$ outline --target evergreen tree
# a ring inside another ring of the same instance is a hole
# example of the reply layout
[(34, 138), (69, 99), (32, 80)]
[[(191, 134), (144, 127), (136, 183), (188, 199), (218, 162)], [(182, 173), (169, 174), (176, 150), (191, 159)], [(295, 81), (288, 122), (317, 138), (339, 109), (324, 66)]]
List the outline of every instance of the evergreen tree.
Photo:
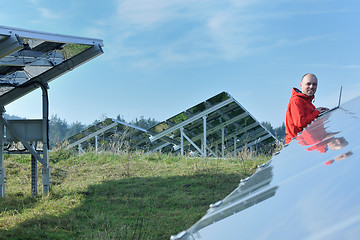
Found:
[(67, 122), (63, 119), (61, 119), (55, 114), (56, 115), (52, 115), (49, 120), (49, 141), (50, 147), (52, 147), (57, 143), (61, 142), (65, 137), (68, 130), (68, 126)]
[(283, 121), (282, 125), (276, 128), (273, 128), (270, 122), (262, 122), (261, 124), (267, 129), (280, 141), (284, 141), (285, 139), (286, 134), (285, 133), (285, 124)]
[(76, 121), (77, 122), (73, 123), (69, 126), (68, 127), (68, 131), (66, 133), (65, 137), (67, 138), (72, 136), (80, 132), (87, 127), (85, 126), (87, 125), (85, 125), (80, 122)]

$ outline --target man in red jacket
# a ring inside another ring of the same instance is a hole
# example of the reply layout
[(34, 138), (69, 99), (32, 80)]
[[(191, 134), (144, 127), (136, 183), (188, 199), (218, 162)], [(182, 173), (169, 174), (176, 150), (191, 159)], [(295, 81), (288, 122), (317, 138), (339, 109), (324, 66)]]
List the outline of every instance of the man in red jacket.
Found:
[(316, 76), (311, 73), (306, 73), (302, 78), (300, 84), (301, 92), (298, 88), (293, 88), (291, 97), (287, 108), (286, 117), (286, 128), (285, 130), (286, 134), (286, 138), (285, 143), (288, 144), (294, 136), (295, 137), (300, 132), (319, 115), (319, 114), (328, 110), (328, 108), (321, 107), (317, 108), (312, 104), (312, 100), (314, 99), (314, 95), (317, 89), (317, 85), (318, 81)]

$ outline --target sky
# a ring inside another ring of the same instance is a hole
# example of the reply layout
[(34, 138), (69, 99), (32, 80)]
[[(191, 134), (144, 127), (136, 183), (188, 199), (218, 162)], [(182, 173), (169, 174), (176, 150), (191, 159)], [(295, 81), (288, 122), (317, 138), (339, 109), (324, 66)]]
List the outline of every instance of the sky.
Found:
[[(0, 10), (0, 25), (17, 28), (60, 34), (102, 39), (105, 53), (49, 83), (50, 115), (66, 120), (70, 124), (76, 122), (89, 124), (107, 117), (115, 118), (119, 115), (129, 122), (141, 117), (163, 121), (225, 90), (260, 122), (266, 121), (278, 128), (285, 120), (286, 109), (293, 87), (298, 87), (302, 76), (306, 73), (314, 73), (319, 81), (314, 106), (334, 107), (338, 103), (339, 89), (343, 86), (342, 103), (360, 95), (360, 1), (356, 0), (206, 0), (103, 0), (71, 1), (23, 0), (11, 1), (3, 0)], [(41, 90), (39, 89), (4, 107), (7, 114), (30, 118), (41, 118)]]

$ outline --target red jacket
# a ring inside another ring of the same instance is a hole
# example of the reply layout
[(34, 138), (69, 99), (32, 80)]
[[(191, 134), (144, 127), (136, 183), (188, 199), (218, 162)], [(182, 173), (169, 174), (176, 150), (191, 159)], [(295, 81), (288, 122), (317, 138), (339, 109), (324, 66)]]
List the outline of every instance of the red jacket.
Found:
[(315, 106), (312, 103), (314, 96), (308, 97), (310, 96), (305, 95), (299, 90), (297, 88), (293, 88), (292, 95), (289, 101), (286, 114), (286, 127), (285, 131), (286, 133), (286, 137), (285, 144), (289, 143), (293, 137), (297, 136), (298, 133), (302, 131), (304, 127), (305, 127), (315, 119), (320, 113), (319, 111), (315, 110)]

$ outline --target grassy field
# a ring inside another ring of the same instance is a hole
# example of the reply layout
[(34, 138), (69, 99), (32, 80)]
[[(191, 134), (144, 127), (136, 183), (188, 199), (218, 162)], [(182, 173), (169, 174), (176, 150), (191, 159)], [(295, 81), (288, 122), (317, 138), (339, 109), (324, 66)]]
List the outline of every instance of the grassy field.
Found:
[(237, 158), (218, 159), (208, 158), (194, 158), (157, 154), (125, 153), (114, 154), (110, 152), (96, 153), (87, 153), (81, 156), (76, 155), (64, 150), (60, 150), (50, 153), (52, 190), (48, 196), (41, 197), (41, 164), (38, 164), (39, 181), (38, 185), (39, 197), (33, 198), (30, 193), (30, 156), (26, 155), (5, 156), (5, 164), (7, 180), (6, 187), (6, 197), (0, 200), (0, 239), (139, 239), (169, 239), (170, 236), (188, 228), (204, 215), (209, 205), (225, 197), (237, 186), (240, 180), (252, 174), (258, 165), (268, 161), (270, 157), (264, 156), (255, 157), (248, 153), (243, 153)]

